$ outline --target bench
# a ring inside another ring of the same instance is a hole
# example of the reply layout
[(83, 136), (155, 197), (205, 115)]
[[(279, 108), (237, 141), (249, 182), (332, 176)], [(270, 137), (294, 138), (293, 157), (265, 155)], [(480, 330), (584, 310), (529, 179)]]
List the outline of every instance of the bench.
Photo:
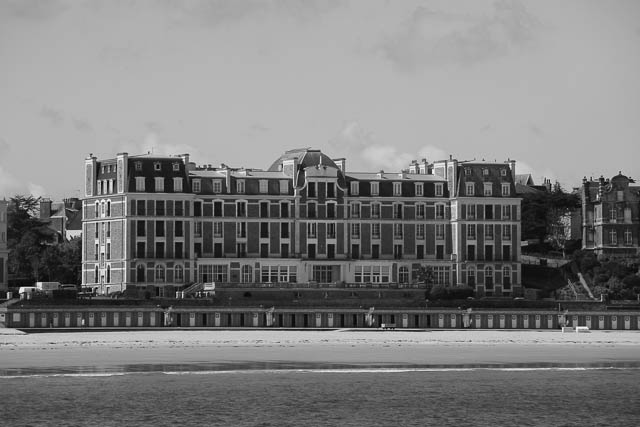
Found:
[(588, 333), (590, 332), (589, 327), (585, 326), (577, 326), (575, 329), (576, 333)]

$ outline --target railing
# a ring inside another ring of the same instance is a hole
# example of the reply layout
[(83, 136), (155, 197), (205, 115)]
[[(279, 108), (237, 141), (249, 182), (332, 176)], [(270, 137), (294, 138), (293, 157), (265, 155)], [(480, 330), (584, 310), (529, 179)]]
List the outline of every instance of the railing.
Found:
[(356, 288), (377, 289), (426, 289), (427, 285), (420, 283), (356, 283), (334, 282), (330, 283), (302, 282), (298, 283), (294, 282), (272, 282), (250, 283), (224, 283), (216, 282), (216, 288), (219, 289), (268, 288), (279, 289), (334, 289), (352, 289)]

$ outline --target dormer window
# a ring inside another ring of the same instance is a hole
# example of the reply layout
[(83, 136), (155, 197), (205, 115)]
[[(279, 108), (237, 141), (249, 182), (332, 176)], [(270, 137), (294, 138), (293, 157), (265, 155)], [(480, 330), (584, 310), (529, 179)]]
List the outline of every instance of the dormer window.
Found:
[(423, 183), (416, 183), (415, 186), (416, 196), (423, 196), (424, 194), (424, 187)]
[(501, 176), (503, 176), (503, 177), (507, 175), (506, 168), (505, 170), (504, 168), (500, 170)]
[(471, 174), (471, 170), (470, 168), (466, 168), (464, 169), (464, 173), (466, 176), (470, 176)]
[(237, 193), (241, 194), (245, 193), (245, 181), (242, 179), (236, 181), (236, 189)]
[(198, 193), (201, 192), (201, 180), (199, 179), (194, 179), (192, 182), (192, 190), (194, 193)]
[(266, 180), (260, 180), (259, 183), (259, 190), (261, 194), (267, 194), (268, 192), (268, 181)]
[(396, 196), (401, 196), (402, 194), (402, 184), (399, 182), (394, 182), (393, 185), (393, 195)]
[(465, 191), (466, 196), (473, 196), (475, 192), (474, 185), (474, 183), (472, 182), (470, 182), (466, 183)]
[(441, 183), (436, 183), (435, 186), (435, 196), (438, 197), (442, 197), (443, 195), (443, 184)]
[(359, 182), (357, 181), (352, 181), (350, 184), (350, 192), (352, 196), (356, 196), (359, 195)]
[(178, 163), (173, 163), (173, 171), (179, 171), (180, 169), (180, 164)]
[(160, 171), (161, 169), (161, 163), (159, 162), (154, 162), (154, 170), (156, 171)]
[(510, 184), (508, 183), (503, 183), (502, 186), (502, 195), (505, 196), (509, 196), (510, 194)]
[(488, 196), (488, 197), (492, 196), (492, 183), (484, 183), (484, 196)]
[(371, 194), (372, 196), (376, 196), (379, 195), (379, 182), (371, 182)]
[(223, 193), (222, 192), (222, 181), (220, 180), (213, 180), (213, 192), (217, 194)]
[(488, 176), (489, 174), (489, 169), (485, 168), (483, 170), (483, 176)]
[(135, 163), (135, 170), (137, 171), (141, 171), (142, 169), (142, 162), (138, 162), (140, 161), (136, 162)]

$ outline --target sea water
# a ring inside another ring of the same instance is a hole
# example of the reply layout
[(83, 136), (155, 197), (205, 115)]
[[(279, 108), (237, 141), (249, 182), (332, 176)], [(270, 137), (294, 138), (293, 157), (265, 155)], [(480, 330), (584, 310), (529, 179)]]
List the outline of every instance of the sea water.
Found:
[(561, 365), (436, 366), (360, 365), (310, 365), (298, 364), (222, 364), (136, 365), (106, 368), (94, 367), (0, 371), (0, 424), (10, 426), (53, 425), (57, 426), (164, 425), (274, 426), (326, 425), (345, 426), (496, 426), (637, 426), (640, 413), (640, 367), (635, 363), (587, 366)]

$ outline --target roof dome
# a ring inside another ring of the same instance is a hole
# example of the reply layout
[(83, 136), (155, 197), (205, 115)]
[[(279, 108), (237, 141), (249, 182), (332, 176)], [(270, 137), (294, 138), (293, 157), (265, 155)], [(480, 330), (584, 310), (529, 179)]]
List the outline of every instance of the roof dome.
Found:
[(343, 172), (331, 158), (317, 149), (305, 148), (287, 151), (281, 156), (269, 167), (268, 171), (282, 171), (284, 162), (288, 160), (295, 160), (298, 166), (295, 172), (296, 176), (296, 185), (300, 186), (304, 185), (304, 171), (308, 168), (322, 167), (336, 169), (338, 177), (338, 185), (344, 188), (345, 179)]

